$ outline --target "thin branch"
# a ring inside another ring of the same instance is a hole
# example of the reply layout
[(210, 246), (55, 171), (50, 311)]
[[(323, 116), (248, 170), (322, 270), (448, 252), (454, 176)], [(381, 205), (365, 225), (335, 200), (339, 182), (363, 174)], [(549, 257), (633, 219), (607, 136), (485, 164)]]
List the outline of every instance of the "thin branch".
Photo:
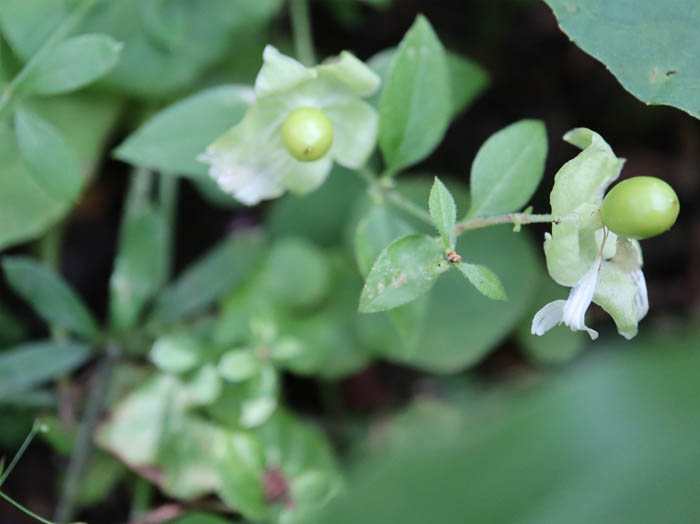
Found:
[(550, 214), (540, 214), (542, 215), (523, 213), (509, 213), (511, 214), (482, 218), (476, 218), (457, 223), (455, 226), (456, 233), (461, 234), (467, 231), (473, 230), (495, 225), (510, 223), (517, 225), (524, 225), (534, 223), (546, 223), (551, 222), (558, 223), (559, 219)]
[(289, 6), (293, 37), (296, 57), (305, 65), (310, 66), (316, 63), (313, 40), (308, 0), (290, 0)]

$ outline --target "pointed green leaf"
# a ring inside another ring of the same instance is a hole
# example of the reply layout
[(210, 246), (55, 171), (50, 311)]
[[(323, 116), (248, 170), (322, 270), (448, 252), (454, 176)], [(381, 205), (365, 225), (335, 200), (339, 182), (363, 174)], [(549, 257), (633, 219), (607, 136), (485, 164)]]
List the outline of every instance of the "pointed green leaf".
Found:
[(6, 278), (11, 288), (27, 301), (47, 323), (63, 327), (90, 340), (96, 340), (100, 335), (97, 323), (92, 315), (77, 295), (59, 275), (34, 260), (27, 257), (15, 256), (5, 256), (2, 263)]
[(372, 206), (363, 218), (358, 222), (354, 239), (355, 254), (361, 274), (366, 277), (377, 258), (385, 247), (398, 238), (413, 232), (411, 226), (394, 214), (385, 206)]
[(113, 272), (110, 278), (110, 323), (117, 331), (125, 331), (135, 324), (144, 305), (161, 286), (166, 266), (166, 253), (167, 234), (164, 216), (151, 202), (141, 199), (131, 204), (127, 203), (120, 234), (119, 250), (116, 258)]
[(203, 152), (209, 144), (239, 121), (247, 109), (254, 94), (250, 87), (239, 85), (226, 85), (205, 90), (190, 96), (167, 107), (152, 117), (126, 139), (114, 152), (115, 157), (124, 161), (158, 170), (168, 174), (179, 174), (193, 176), (206, 176), (209, 166), (197, 161), (197, 156)]
[(432, 287), (437, 276), (447, 269), (447, 263), (444, 259), (443, 249), (437, 239), (421, 234), (411, 234), (399, 238), (386, 247), (377, 259), (368, 276), (360, 298), (359, 312), (368, 313), (388, 310), (412, 301), (425, 293)]
[(513, 212), (522, 208), (529, 200), (538, 186), (543, 175), (547, 151), (547, 139), (544, 124), (537, 120), (522, 120), (508, 126), (490, 137), (482, 146), (476, 156), (471, 169), (471, 183), (472, 203), (467, 216), (492, 216)]
[(38, 184), (50, 195), (57, 199), (75, 201), (84, 181), (81, 171), (78, 155), (66, 142), (62, 134), (51, 124), (27, 108), (20, 106), (15, 110), (15, 129), (20, 150), (25, 161)]
[(41, 341), (26, 343), (9, 349), (0, 353), (0, 399), (11, 394), (28, 390), (59, 375), (68, 372), (84, 363), (93, 354), (88, 346), (73, 342)]
[(495, 300), (506, 300), (507, 296), (500, 280), (495, 273), (485, 266), (461, 262), (456, 266), (460, 271), (474, 286), (479, 292), (488, 297)]
[(219, 243), (191, 266), (173, 283), (161, 293), (155, 304), (151, 319), (155, 323), (170, 323), (181, 319), (202, 309), (220, 297), (243, 279), (253, 267), (262, 253), (263, 241), (260, 235), (253, 233), (235, 235)]
[(69, 92), (88, 85), (111, 70), (117, 63), (123, 45), (105, 34), (85, 34), (68, 39), (60, 43), (45, 56), (41, 60), (20, 85), (21, 90), (29, 94), (48, 95), (54, 95)]
[(449, 72), (444, 48), (427, 19), (420, 14), (404, 37), (392, 62), (384, 88), (380, 105), (379, 143), (390, 170), (396, 171), (416, 163), (429, 155), (441, 140), (447, 128), (452, 110)]
[(454, 199), (449, 191), (437, 176), (435, 177), (433, 186), (430, 193), (429, 200), (429, 209), (434, 224), (438, 230), (443, 241), (445, 249), (450, 250), (454, 249), (456, 239), (455, 235), (456, 211), (456, 207)]

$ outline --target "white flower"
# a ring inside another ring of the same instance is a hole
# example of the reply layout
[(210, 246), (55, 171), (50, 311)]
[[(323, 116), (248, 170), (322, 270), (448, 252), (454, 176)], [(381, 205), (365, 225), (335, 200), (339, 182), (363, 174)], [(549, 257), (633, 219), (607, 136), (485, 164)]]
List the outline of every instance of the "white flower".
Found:
[(585, 313), (592, 301), (601, 306), (614, 320), (621, 335), (629, 339), (637, 334), (639, 320), (645, 316), (649, 307), (645, 280), (641, 269), (642, 261), (641, 250), (638, 241), (617, 236), (604, 228), (599, 212), (606, 189), (619, 175), (625, 160), (615, 156), (611, 148), (597, 133), (585, 128), (578, 128), (567, 133), (563, 139), (581, 148), (582, 152), (563, 166), (556, 175), (550, 198), (552, 214), (559, 219), (552, 227), (552, 232), (545, 234), (544, 250), (549, 274), (558, 284), (572, 288), (567, 301), (559, 300), (549, 303), (534, 316), (531, 332), (540, 335), (562, 322), (573, 330), (584, 330), (595, 340), (597, 333), (585, 325)]
[[(253, 205), (262, 200), (279, 197), (287, 190), (300, 194), (314, 190), (323, 182), (330, 171), (334, 161), (345, 167), (356, 169), (362, 167), (375, 147), (378, 129), (378, 117), (376, 111), (361, 98), (371, 95), (379, 87), (379, 77), (362, 62), (348, 52), (343, 52), (335, 59), (309, 69), (268, 44), (263, 53), (264, 62), (255, 82), (255, 101), (241, 121), (212, 143), (198, 159), (211, 165), (209, 173), (221, 189), (247, 205)], [(281, 129), (286, 118), (292, 111), (304, 107), (318, 108), (329, 118), (333, 126), (333, 141), (327, 154), (314, 161), (304, 162), (296, 160), (283, 145)]]
[(575, 331), (585, 330), (594, 341), (599, 333), (585, 325), (585, 314), (591, 304), (598, 281), (601, 262), (602, 258), (598, 257), (592, 268), (584, 274), (579, 281), (571, 290), (567, 300), (556, 300), (549, 303), (536, 313), (533, 319), (531, 333), (540, 336), (555, 326), (563, 323)]

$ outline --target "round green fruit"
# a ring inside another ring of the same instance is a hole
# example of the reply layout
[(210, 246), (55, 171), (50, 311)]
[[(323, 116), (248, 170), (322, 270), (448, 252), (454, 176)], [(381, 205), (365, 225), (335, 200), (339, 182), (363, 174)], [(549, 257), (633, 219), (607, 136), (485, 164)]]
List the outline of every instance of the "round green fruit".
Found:
[(287, 116), (282, 126), (282, 139), (286, 149), (293, 157), (300, 161), (314, 161), (323, 157), (329, 150), (333, 141), (333, 124), (326, 114), (320, 110), (312, 107), (303, 107), (294, 110)]
[(679, 213), (679, 200), (673, 188), (663, 180), (654, 177), (644, 176), (638, 176), (621, 181), (610, 190), (605, 197), (601, 209), (601, 217), (604, 224), (613, 232), (621, 236), (634, 239), (643, 239), (658, 235), (668, 230), (675, 222)]

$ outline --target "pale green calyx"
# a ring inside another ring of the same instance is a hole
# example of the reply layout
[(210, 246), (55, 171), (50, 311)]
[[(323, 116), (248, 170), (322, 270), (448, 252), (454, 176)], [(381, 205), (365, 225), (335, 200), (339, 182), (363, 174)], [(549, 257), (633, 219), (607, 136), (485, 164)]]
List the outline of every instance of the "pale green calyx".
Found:
[(648, 311), (647, 289), (641, 268), (642, 262), (641, 250), (637, 241), (619, 237), (605, 229), (600, 217), (600, 209), (606, 189), (619, 175), (625, 160), (617, 157), (600, 135), (586, 128), (578, 128), (568, 132), (563, 139), (581, 148), (582, 152), (563, 166), (556, 175), (550, 198), (552, 213), (557, 219), (552, 228), (552, 234), (545, 233), (544, 247), (549, 275), (560, 284), (572, 288), (569, 298), (546, 305), (533, 319), (532, 333), (540, 335), (561, 322), (575, 330), (586, 330), (594, 339), (598, 333), (585, 326), (584, 315), (591, 301), (601, 306), (614, 320), (621, 335), (631, 339), (636, 335), (638, 322)]
[(276, 198), (288, 190), (301, 195), (314, 190), (324, 181), (334, 162), (354, 170), (363, 166), (376, 145), (378, 126), (377, 112), (363, 98), (375, 92), (380, 82), (379, 76), (349, 52), (342, 52), (337, 58), (310, 69), (268, 45), (263, 53), (264, 62), (255, 82), (255, 100), (241, 121), (210, 145), (199, 159), (210, 164), (210, 175), (224, 191), (246, 204), (253, 205), (264, 199)]

